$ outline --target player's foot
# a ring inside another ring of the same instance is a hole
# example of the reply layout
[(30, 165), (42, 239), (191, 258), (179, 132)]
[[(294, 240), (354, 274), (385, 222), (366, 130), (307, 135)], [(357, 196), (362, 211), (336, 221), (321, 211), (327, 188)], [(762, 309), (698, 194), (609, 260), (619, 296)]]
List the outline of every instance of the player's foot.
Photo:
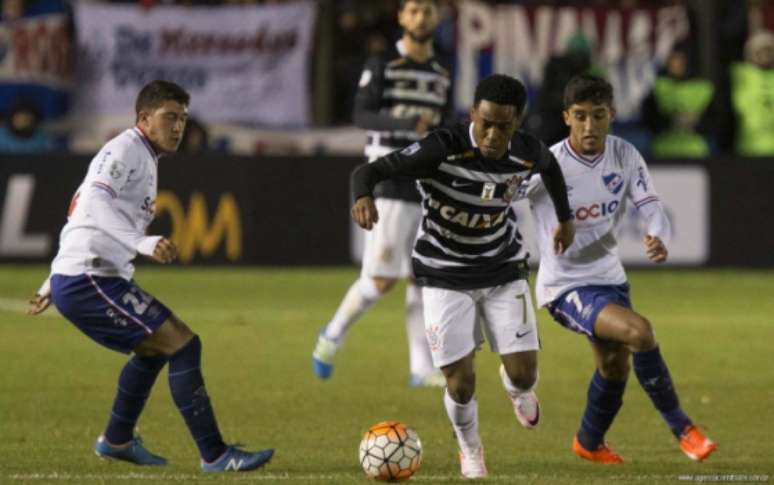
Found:
[(228, 471), (241, 472), (254, 470), (263, 466), (269, 462), (273, 455), (274, 449), (268, 449), (255, 452), (249, 452), (241, 450), (235, 445), (229, 445), (223, 455), (213, 462), (209, 463), (202, 461), (200, 466), (204, 472), (224, 472)]
[(683, 452), (690, 458), (695, 461), (702, 461), (708, 457), (718, 446), (712, 441), (696, 426), (692, 424), (686, 426), (680, 436), (680, 446)]
[(132, 440), (125, 444), (121, 445), (112, 445), (102, 436), (99, 437), (95, 445), (95, 453), (102, 458), (122, 460), (139, 465), (151, 466), (167, 465), (167, 459), (152, 453), (144, 447), (141, 437), (137, 434)]
[(409, 383), (411, 387), (446, 387), (446, 380), (442, 372), (438, 369), (434, 369), (424, 374), (412, 374)]
[(576, 455), (584, 459), (595, 462), (605, 464), (620, 464), (624, 461), (622, 457), (611, 450), (606, 443), (600, 444), (597, 449), (592, 451), (585, 448), (583, 446), (576, 435), (573, 440), (572, 449)]
[(333, 359), (339, 347), (339, 343), (332, 339), (326, 337), (323, 330), (318, 337), (317, 343), (312, 355), (312, 366), (315, 374), (321, 379), (327, 379), (332, 375), (333, 369)]
[(461, 472), (462, 477), (466, 479), (474, 479), (485, 478), (488, 474), (484, 459), (484, 451), (482, 446), (479, 449), (468, 453), (461, 451), (459, 453)]
[[(506, 393), (512, 402), (514, 413), (519, 423), (526, 429), (533, 429), (538, 425), (540, 418), (540, 405), (536, 394), (532, 389), (528, 392), (514, 395), (506, 391)], [(500, 365), (499, 371), (502, 379), (507, 379), (505, 372), (504, 366)]]

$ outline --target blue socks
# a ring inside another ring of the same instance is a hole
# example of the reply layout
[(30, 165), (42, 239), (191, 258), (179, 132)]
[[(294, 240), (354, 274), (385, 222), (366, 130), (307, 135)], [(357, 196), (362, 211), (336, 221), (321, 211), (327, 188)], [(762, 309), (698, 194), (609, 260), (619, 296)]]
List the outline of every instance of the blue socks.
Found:
[(108, 442), (115, 445), (125, 444), (133, 438), (133, 432), (137, 421), (142, 411), (156, 379), (161, 370), (167, 362), (167, 357), (147, 357), (133, 356), (124, 367), (119, 377), (117, 394), (113, 406), (110, 419), (104, 435)]
[(199, 337), (195, 336), (191, 341), (175, 353), (169, 360), (169, 385), (174, 402), (183, 416), (204, 461), (213, 462), (225, 452), (226, 446), (221, 437), (200, 368), (202, 346)]
[(650, 397), (654, 405), (658, 410), (677, 438), (686, 426), (692, 423), (682, 410), (667, 367), (661, 355), (658, 346), (654, 350), (633, 353), (633, 365), (635, 373), (641, 385)]
[(588, 389), (587, 405), (585, 410), (580, 429), (577, 436), (579, 441), (587, 450), (594, 451), (603, 442), (604, 436), (622, 405), (626, 381), (618, 381), (606, 379), (596, 370), (593, 376)]

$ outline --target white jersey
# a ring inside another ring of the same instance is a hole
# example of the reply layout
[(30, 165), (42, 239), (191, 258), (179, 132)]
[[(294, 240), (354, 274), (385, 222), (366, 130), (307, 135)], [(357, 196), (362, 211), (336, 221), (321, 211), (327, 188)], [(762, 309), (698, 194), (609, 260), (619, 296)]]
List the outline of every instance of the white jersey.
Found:
[(626, 275), (618, 254), (615, 230), (626, 211), (627, 205), (631, 203), (647, 221), (647, 234), (658, 237), (666, 243), (670, 236), (670, 224), (654, 187), (643, 158), (633, 145), (618, 137), (607, 136), (604, 152), (590, 159), (575, 152), (567, 139), (552, 146), (551, 150), (560, 164), (567, 186), (569, 201), (575, 218), (576, 232), (574, 242), (563, 255), (556, 255), (553, 249), (553, 232), (558, 224), (552, 202), (539, 176), (533, 176), (528, 187), (528, 196), (533, 206), (540, 256), (536, 293), (538, 304), (544, 306), (574, 287), (590, 285), (618, 285), (626, 282)]
[(161, 237), (146, 237), (146, 229), (153, 219), (157, 192), (157, 176), (158, 154), (138, 127), (126, 130), (108, 142), (91, 161), (86, 176), (73, 197), (68, 214), (68, 220), (60, 235), (59, 250), (52, 264), (52, 274), (77, 275), (86, 273), (101, 276), (117, 276), (130, 280), (135, 269), (131, 262), (138, 253), (151, 255)]

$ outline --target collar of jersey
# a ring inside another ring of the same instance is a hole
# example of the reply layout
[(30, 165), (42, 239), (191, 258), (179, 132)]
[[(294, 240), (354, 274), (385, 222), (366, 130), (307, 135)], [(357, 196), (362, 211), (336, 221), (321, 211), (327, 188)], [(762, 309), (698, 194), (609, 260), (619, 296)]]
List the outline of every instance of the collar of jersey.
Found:
[[(478, 146), (476, 142), (473, 133), (473, 129), (474, 123), (472, 120), (469, 125), (469, 136), (471, 144), (473, 148), (478, 148)], [(500, 160), (505, 159), (510, 159), (511, 141), (509, 141), (507, 150), (506, 152)]]
[(133, 129), (148, 150), (152, 157), (153, 157), (154, 161), (158, 162), (159, 155), (157, 151), (155, 150), (145, 134), (137, 125)]
[(590, 158), (585, 157), (582, 155), (575, 152), (571, 146), (569, 142), (569, 138), (564, 139), (564, 145), (565, 149), (572, 158), (581, 163), (589, 167), (593, 167), (601, 160), (605, 153), (605, 149), (594, 157)]
[[(400, 56), (404, 58), (408, 58), (408, 51), (403, 42), (402, 38), (397, 41), (395, 45), (396, 49)], [(432, 44), (430, 46), (430, 55), (428, 59), (434, 58), (434, 50)]]

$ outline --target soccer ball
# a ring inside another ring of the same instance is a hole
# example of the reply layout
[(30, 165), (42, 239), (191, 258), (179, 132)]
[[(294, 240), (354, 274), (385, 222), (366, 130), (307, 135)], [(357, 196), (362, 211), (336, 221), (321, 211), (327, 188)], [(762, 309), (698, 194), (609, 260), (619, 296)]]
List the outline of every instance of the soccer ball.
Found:
[(381, 481), (401, 481), (409, 479), (420, 467), (422, 456), (422, 447), (418, 434), (412, 429), (397, 421), (384, 421), (371, 426), (361, 440), (359, 448), (359, 457), (360, 463), (369, 478)]

